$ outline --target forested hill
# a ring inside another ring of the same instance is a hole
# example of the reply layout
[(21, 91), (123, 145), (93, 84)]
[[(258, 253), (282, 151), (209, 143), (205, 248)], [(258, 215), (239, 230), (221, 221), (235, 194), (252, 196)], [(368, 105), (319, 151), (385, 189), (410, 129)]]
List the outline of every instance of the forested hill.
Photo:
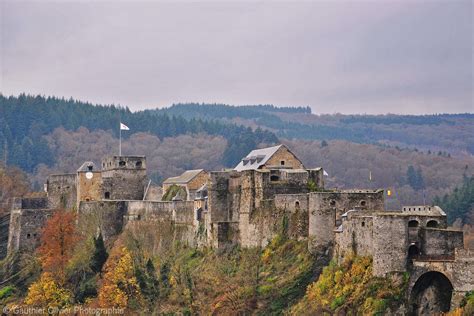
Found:
[[(32, 172), (38, 164), (43, 163), (49, 166), (55, 163), (55, 158), (51, 153), (43, 136), (48, 134), (58, 127), (63, 127), (67, 130), (75, 130), (80, 127), (85, 127), (90, 130), (109, 130), (117, 137), (119, 132), (118, 127), (120, 121), (125, 122), (130, 128), (133, 133), (140, 132), (146, 132), (156, 135), (161, 138), (194, 133), (202, 133), (222, 136), (229, 141), (223, 158), (225, 165), (232, 166), (244, 155), (261, 143), (272, 144), (279, 142), (274, 133), (259, 129), (253, 130), (249, 128), (230, 123), (192, 118), (186, 118), (165, 113), (147, 111), (131, 112), (128, 108), (113, 105), (105, 106), (92, 104), (69, 99), (26, 95), (22, 94), (17, 97), (5, 97), (0, 95), (0, 156), (2, 161), (6, 161), (8, 165), (16, 165), (28, 172)], [(128, 133), (124, 133), (123, 137), (127, 137)]]
[(273, 131), (278, 137), (293, 139), (322, 140), (333, 140), (337, 139), (360, 143), (380, 144), (424, 150), (447, 152), (451, 154), (474, 154), (474, 114), (406, 115), (343, 115), (339, 114), (329, 115), (312, 115), (310, 107), (275, 107), (271, 105), (263, 105), (231, 106), (223, 104), (205, 104), (189, 103), (187, 104), (175, 104), (168, 108), (149, 111), (153, 113), (163, 113), (182, 116), (188, 118), (214, 119), (246, 125), (254, 128), (259, 127)]
[[(99, 162), (102, 157), (118, 152), (118, 129), (120, 120), (130, 127), (130, 131), (122, 133), (122, 147), (124, 154), (146, 154), (148, 174), (157, 184), (168, 177), (179, 175), (185, 170), (195, 169), (219, 170), (225, 167), (232, 167), (253, 148), (282, 142), (291, 148), (308, 168), (323, 166), (330, 176), (326, 180), (328, 187), (351, 188), (391, 188), (395, 194), (387, 206), (396, 210), (401, 204), (431, 202), (435, 196), (443, 197), (462, 185), (464, 176), (473, 177), (474, 157), (467, 149), (472, 149), (474, 130), (474, 118), (473, 114), (413, 116), (388, 115), (380, 116), (358, 115), (314, 115), (309, 108), (279, 108), (269, 105), (241, 106), (202, 104), (181, 104), (162, 109), (133, 112), (126, 107), (94, 105), (88, 103), (51, 97), (21, 95), (17, 97), (0, 96), (0, 168), (7, 160), (7, 167), (17, 166), (28, 173), (28, 179), (36, 190), (40, 190), (47, 176), (53, 173), (73, 172), (85, 161)], [(467, 212), (456, 211), (455, 218), (468, 219)], [(464, 206), (458, 210), (467, 210)]]

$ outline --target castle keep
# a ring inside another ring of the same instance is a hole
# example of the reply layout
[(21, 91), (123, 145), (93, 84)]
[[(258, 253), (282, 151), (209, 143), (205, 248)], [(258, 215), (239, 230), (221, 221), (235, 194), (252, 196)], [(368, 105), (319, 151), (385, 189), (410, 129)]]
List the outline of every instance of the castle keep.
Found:
[(175, 228), (171, 238), (197, 246), (209, 246), (217, 248), (238, 244), (244, 247), (263, 247), (283, 229), (290, 238), (307, 241), (310, 251), (331, 254), (339, 263), (351, 254), (373, 256), (373, 273), (377, 276), (406, 272), (410, 272), (410, 310), (418, 313), (422, 307), (426, 288), (434, 284), (451, 293), (448, 301), (439, 303), (438, 310), (445, 310), (458, 305), (463, 295), (474, 288), (474, 255), (464, 248), (462, 231), (447, 229), (446, 214), (438, 206), (408, 206), (396, 211), (384, 210), (384, 190), (338, 190), (325, 188), (323, 168), (309, 169), (284, 145), (253, 150), (232, 170), (218, 171), (190, 170), (164, 181), (162, 189), (148, 179), (146, 173), (146, 159), (142, 156), (115, 156), (104, 158), (98, 168), (93, 162), (85, 162), (74, 174), (50, 175), (45, 186), (47, 197), (15, 199), (11, 213), (8, 246), (8, 252), (33, 251), (38, 245), (41, 228), (54, 211), (61, 208), (77, 210), (80, 229), (95, 234), (101, 232), (106, 240), (117, 235), (130, 223), (153, 221), (170, 223)]

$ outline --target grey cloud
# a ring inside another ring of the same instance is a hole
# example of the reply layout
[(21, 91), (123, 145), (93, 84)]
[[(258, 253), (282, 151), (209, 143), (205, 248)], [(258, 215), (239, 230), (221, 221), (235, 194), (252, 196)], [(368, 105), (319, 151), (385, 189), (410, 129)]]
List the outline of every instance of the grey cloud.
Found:
[(10, 1), (1, 1), (1, 90), (3, 94), (33, 93), (71, 97), (92, 102), (123, 104), (135, 109), (166, 106), (178, 102), (218, 102), (237, 104), (309, 105), (318, 113), (387, 113), (473, 112), (472, 91), (472, 5), (470, 1), (460, 2), (258, 2), (76, 2)]

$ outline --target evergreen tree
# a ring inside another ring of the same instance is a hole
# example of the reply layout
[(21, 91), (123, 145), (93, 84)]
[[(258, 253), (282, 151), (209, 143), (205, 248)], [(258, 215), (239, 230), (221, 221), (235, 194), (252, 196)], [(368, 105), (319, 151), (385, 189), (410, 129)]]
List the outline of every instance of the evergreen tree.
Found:
[(425, 186), (421, 168), (416, 169), (411, 165), (410, 165), (407, 170), (407, 176), (406, 174), (408, 184), (415, 190), (421, 190), (425, 188)]
[(91, 269), (94, 273), (98, 273), (101, 272), (102, 268), (108, 257), (108, 256), (101, 232), (97, 238), (94, 238), (94, 252), (92, 256), (90, 265)]
[(469, 220), (474, 220), (474, 176), (468, 177), (465, 175), (463, 179), (463, 183), (460, 187), (456, 187), (451, 194), (447, 194), (442, 197), (435, 197), (434, 201), (434, 205), (440, 206), (447, 214), (449, 223), (453, 223), (457, 218), (461, 219), (463, 223), (469, 223)]

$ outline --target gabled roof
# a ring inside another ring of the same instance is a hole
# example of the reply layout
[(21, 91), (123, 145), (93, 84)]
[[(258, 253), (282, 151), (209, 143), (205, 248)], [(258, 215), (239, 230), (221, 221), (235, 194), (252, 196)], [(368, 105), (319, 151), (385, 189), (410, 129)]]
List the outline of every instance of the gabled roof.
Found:
[(193, 179), (200, 173), (204, 171), (204, 169), (197, 169), (195, 170), (188, 170), (184, 172), (179, 176), (175, 177), (171, 177), (167, 179), (162, 183), (166, 184), (185, 184), (189, 182)]
[(94, 163), (90, 161), (85, 161), (81, 166), (77, 171), (77, 172), (81, 172), (96, 171), (95, 169), (95, 165)]
[(260, 149), (252, 150), (247, 156), (243, 158), (240, 162), (233, 170), (239, 171), (250, 170), (254, 170), (258, 169), (268, 161), (283, 145), (279, 145), (277, 146), (269, 147)]

